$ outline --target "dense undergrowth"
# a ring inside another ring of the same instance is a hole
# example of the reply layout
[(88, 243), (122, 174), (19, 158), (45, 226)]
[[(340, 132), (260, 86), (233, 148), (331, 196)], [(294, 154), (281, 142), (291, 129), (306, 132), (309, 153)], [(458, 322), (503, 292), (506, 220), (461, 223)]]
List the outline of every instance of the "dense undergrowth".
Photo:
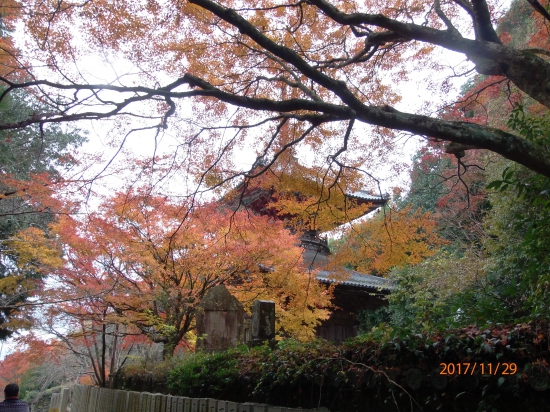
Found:
[[(534, 324), (524, 324), (507, 327), (497, 326), (483, 330), (473, 327), (451, 331), (444, 335), (430, 336), (416, 335), (390, 338), (391, 328), (382, 325), (369, 334), (338, 344), (318, 340), (308, 343), (281, 341), (274, 350), (266, 346), (254, 348), (242, 347), (224, 352), (211, 354), (190, 354), (181, 360), (155, 370), (126, 369), (117, 376), (116, 383), (117, 388), (156, 391), (191, 397), (210, 397), (241, 402), (248, 401), (261, 402), (283, 406), (309, 408), (323, 406), (332, 411), (437, 411), (511, 411), (521, 408), (526, 411), (550, 411), (550, 398), (548, 364), (550, 347), (548, 323), (542, 322)], [(441, 375), (442, 363), (455, 365), (455, 375)], [(466, 363), (477, 364), (474, 374), (464, 372)], [(511, 364), (517, 366), (516, 374), (512, 374)], [(461, 364), (462, 370), (459, 375), (456, 364)], [(510, 374), (502, 375), (507, 367)], [(483, 363), (485, 374), (480, 373)], [(489, 363), (492, 370), (489, 376)]]

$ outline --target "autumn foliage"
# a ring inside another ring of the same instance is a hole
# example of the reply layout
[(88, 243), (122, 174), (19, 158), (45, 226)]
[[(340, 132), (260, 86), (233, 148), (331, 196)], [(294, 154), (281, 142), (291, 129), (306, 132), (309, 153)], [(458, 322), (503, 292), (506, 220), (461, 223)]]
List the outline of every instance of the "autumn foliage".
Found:
[[(279, 336), (308, 340), (330, 310), (330, 294), (302, 267), (298, 236), (302, 230), (326, 231), (364, 215), (369, 207), (350, 200), (346, 195), (367, 188), (382, 196), (376, 174), (391, 161), (398, 171), (404, 161), (395, 155), (404, 135), (414, 134), (429, 142), (414, 160), (410, 192), (379, 214), (353, 226), (338, 244), (331, 264), (383, 276), (395, 270), (414, 271), (413, 281), (424, 267), (445, 268), (470, 257), (484, 257), (489, 232), (482, 226), (489, 207), (485, 181), (498, 154), (543, 175), (550, 176), (549, 148), (508, 124), (509, 112), (520, 102), (530, 113), (545, 116), (550, 105), (547, 15), (526, 4), (513, 3), (512, 12), (504, 15), (499, 1), (472, 0), (389, 2), (311, 0), (285, 4), (273, 1), (151, 0), (135, 2), (96, 0), (76, 4), (50, 0), (37, 2), (0, 0), (0, 338), (35, 322), (28, 297), (39, 295), (44, 308), (42, 327), (57, 336), (66, 347), (86, 361), (91, 382), (103, 386), (125, 360), (132, 346), (149, 342), (164, 344), (164, 357), (170, 357), (178, 346), (190, 348), (196, 306), (212, 286), (224, 284), (248, 309), (254, 299), (275, 300)], [(90, 211), (59, 190), (67, 181), (65, 172), (78, 162), (68, 150), (83, 142), (82, 136), (57, 127), (58, 123), (113, 120), (104, 140), (124, 153), (131, 138), (144, 139), (154, 135), (155, 151), (147, 162), (122, 162), (125, 175), (163, 172), (157, 183), (171, 186), (169, 195), (136, 178), (128, 188), (97, 199), (98, 209)], [(409, 102), (395, 87), (428, 68), (442, 71), (416, 87), (430, 92), (421, 106), (401, 111)], [(457, 101), (434, 103), (452, 94), (451, 77), (473, 74)], [(460, 52), (465, 61), (447, 69), (438, 50)], [(113, 71), (111, 79), (88, 69), (86, 61), (99, 62), (98, 55)], [(249, 208), (247, 196), (267, 193), (261, 214)], [(10, 31), (23, 26), (25, 50), (16, 50)], [(495, 294), (507, 305), (514, 302), (516, 278), (503, 295)], [(170, 140), (169, 153), (155, 153), (162, 140)], [(526, 32), (522, 42), (509, 33), (516, 27)], [(447, 278), (455, 279), (471, 266), (465, 265)], [(16, 353), (6, 361), (6, 368), (24, 355)], [(186, 181), (181, 193), (174, 194), (176, 182)], [(467, 290), (481, 303), (480, 296), (481, 288)], [(452, 308), (461, 308), (469, 295), (463, 295)], [(495, 271), (496, 283), (511, 273)], [(458, 293), (433, 281), (428, 286)], [(119, 72), (117, 64), (132, 66), (130, 72)], [(464, 283), (468, 288), (478, 280), (477, 274)], [(524, 274), (524, 266), (518, 264), (513, 275)], [(445, 311), (445, 321), (460, 318)], [(25, 364), (9, 377), (24, 374)], [(413, 290), (425, 292), (424, 282)], [(418, 266), (425, 259), (433, 265)]]
[(327, 316), (330, 296), (301, 266), (301, 252), (297, 238), (284, 229), (281, 223), (242, 212), (232, 213), (216, 204), (204, 205), (183, 204), (139, 190), (132, 190), (105, 200), (99, 210), (80, 221), (69, 217), (62, 217), (51, 229), (64, 245), (65, 266), (53, 272), (60, 286), (56, 291), (57, 295), (91, 302), (85, 306), (71, 302), (56, 306), (55, 310), (82, 319), (94, 319), (100, 324), (112, 323), (133, 326), (153, 341), (165, 344), (166, 354), (170, 354), (193, 327), (195, 307), (210, 288), (224, 283), (248, 308), (255, 299), (270, 299), (276, 302), (279, 332), (284, 336), (311, 337), (318, 320)]
[(440, 247), (446, 243), (438, 234), (438, 227), (432, 213), (419, 209), (414, 212), (409, 206), (399, 210), (386, 209), (386, 212), (364, 222), (353, 226), (346, 237), (340, 242), (334, 262), (351, 266), (356, 270), (363, 273), (372, 273), (380, 275), (385, 275), (393, 268), (417, 264), (436, 253)]
[[(277, 164), (266, 173), (261, 164), (255, 168), (258, 177), (246, 179), (243, 184), (229, 191), (224, 198), (229, 207), (247, 209), (254, 213), (264, 215), (283, 222), (286, 227), (297, 233), (309, 230), (327, 232), (347, 222), (357, 219), (367, 213), (373, 205), (368, 202), (361, 204), (349, 196), (355, 192), (362, 190), (371, 183), (358, 171), (351, 168), (341, 169), (334, 164), (325, 171), (315, 166), (307, 166), (300, 162), (296, 153), (290, 150), (280, 155)], [(383, 193), (376, 193), (378, 197), (383, 198)]]
[[(527, 95), (546, 110), (550, 105), (547, 83), (550, 67), (545, 58), (548, 35), (544, 25), (547, 17), (537, 9), (521, 10), (522, 21), (530, 30), (528, 38), (520, 44), (512, 44), (506, 30), (498, 33), (492, 25), (504, 16), (503, 3), (494, 1), (415, 1), (365, 2), (316, 0), (287, 4), (270, 1), (218, 2), (210, 0), (125, 2), (95, 1), (79, 5), (22, 1), (20, 21), (29, 35), (25, 58), (17, 62), (34, 81), (15, 81), (2, 77), (8, 95), (24, 88), (50, 101), (48, 108), (29, 113), (21, 119), (3, 121), (0, 127), (7, 130), (31, 125), (114, 118), (123, 135), (151, 129), (163, 135), (168, 129), (184, 141), (194, 155), (187, 158), (188, 171), (196, 174), (202, 188), (253, 172), (237, 165), (233, 156), (246, 146), (271, 168), (283, 152), (293, 148), (314, 154), (316, 166), (324, 172), (335, 165), (339, 168), (369, 166), (370, 173), (394, 152), (402, 132), (448, 143), (449, 154), (483, 147), (545, 175), (550, 175), (550, 165), (531, 143), (500, 125), (494, 126), (468, 120), (480, 117), (478, 110), (502, 86), (511, 91), (502, 102), (505, 106)], [(454, 91), (450, 79), (475, 73), (486, 77), (483, 89), (476, 89), (458, 108), (464, 115), (451, 121), (435, 115), (445, 110), (436, 103)], [(415, 78), (410, 72), (420, 73), (427, 68), (445, 72), (416, 82), (419, 90), (428, 90), (430, 96), (409, 112), (401, 111), (395, 106), (407, 97), (393, 86)], [(84, 69), (84, 59), (105, 58), (108, 67), (118, 60), (136, 69), (123, 75), (116, 70), (103, 81)], [(451, 50), (462, 55), (464, 62), (448, 65), (439, 52)], [(34, 67), (48, 67), (48, 75), (40, 77)], [(357, 123), (373, 126), (359, 129)]]

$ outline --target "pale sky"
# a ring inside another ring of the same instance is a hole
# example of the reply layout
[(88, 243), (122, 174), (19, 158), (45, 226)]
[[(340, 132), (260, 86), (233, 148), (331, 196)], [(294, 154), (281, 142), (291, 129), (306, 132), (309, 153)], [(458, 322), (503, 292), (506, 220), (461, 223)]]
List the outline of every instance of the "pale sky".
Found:
[[(404, 97), (395, 107), (399, 110), (410, 112), (418, 112), (422, 110), (421, 104), (429, 97), (433, 102), (440, 102), (446, 98), (451, 99), (456, 96), (444, 96), (427, 92), (423, 85), (426, 80), (436, 80), (442, 83), (445, 79), (445, 74), (440, 71), (425, 70), (421, 72), (415, 72), (410, 81), (399, 85), (400, 94)], [(109, 145), (111, 141), (109, 122), (80, 122), (77, 126), (89, 132), (89, 141), (79, 150), (83, 153), (103, 153), (103, 162), (94, 164), (92, 169), (87, 172), (88, 177), (100, 172), (118, 149)], [(114, 77), (118, 77), (122, 74), (135, 72), (129, 63), (121, 59), (115, 59), (108, 62), (103, 55), (88, 56), (79, 62), (79, 68), (91, 81), (99, 83), (108, 82)], [(132, 155), (142, 157), (150, 156), (155, 150), (155, 142), (152, 131), (147, 131), (134, 134), (130, 136), (125, 144), (125, 149)], [(409, 179), (408, 171), (404, 171), (399, 177), (393, 176), (389, 168), (392, 159), (388, 159), (388, 170), (369, 170), (382, 180), (382, 192), (390, 192), (393, 186), (406, 186)], [(393, 154), (395, 160), (409, 162), (412, 156), (422, 143), (422, 139), (415, 137), (408, 139), (403, 139), (400, 150)], [(94, 188), (105, 194), (111, 193), (123, 184), (125, 176), (110, 174), (110, 167), (101, 180), (101, 184), (95, 185)], [(177, 144), (177, 138), (169, 128), (156, 143), (156, 153), (160, 154), (172, 152)], [(253, 148), (244, 148), (238, 150), (235, 155), (235, 163), (245, 168), (249, 168), (256, 158)], [(465, 60), (463, 55), (448, 51), (440, 52), (442, 64), (454, 67), (458, 66)], [(13, 346), (8, 342), (1, 342), (0, 359), (13, 350)], [(452, 79), (455, 91), (465, 82), (466, 77)], [(356, 127), (359, 133), (368, 133), (367, 129), (360, 124), (356, 123)], [(14, 37), (22, 43), (24, 36), (20, 28)], [(184, 187), (185, 183), (183, 179), (170, 189), (177, 191), (178, 187)], [(125, 160), (120, 154), (115, 160), (113, 166)], [(132, 75), (127, 75), (123, 81), (128, 83), (132, 82)], [(501, 7), (508, 8), (509, 2), (500, 2)], [(95, 207), (93, 198), (90, 203), (90, 208)]]

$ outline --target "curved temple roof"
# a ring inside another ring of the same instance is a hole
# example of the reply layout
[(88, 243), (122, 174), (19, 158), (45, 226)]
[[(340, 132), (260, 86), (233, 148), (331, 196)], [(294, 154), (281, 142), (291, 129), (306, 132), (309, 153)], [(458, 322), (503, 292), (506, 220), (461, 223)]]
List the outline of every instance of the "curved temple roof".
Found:
[(391, 291), (393, 287), (392, 283), (387, 279), (368, 274), (364, 274), (350, 269), (342, 268), (338, 270), (343, 272), (340, 273), (324, 270), (319, 271), (316, 276), (317, 280), (323, 283), (329, 284), (333, 283), (367, 289), (376, 289), (380, 291)]
[(381, 196), (377, 195), (374, 195), (369, 192), (360, 190), (349, 194), (346, 194), (348, 197), (357, 199), (366, 200), (370, 202), (381, 204), (383, 204), (387, 202), (389, 198), (389, 194), (385, 194)]

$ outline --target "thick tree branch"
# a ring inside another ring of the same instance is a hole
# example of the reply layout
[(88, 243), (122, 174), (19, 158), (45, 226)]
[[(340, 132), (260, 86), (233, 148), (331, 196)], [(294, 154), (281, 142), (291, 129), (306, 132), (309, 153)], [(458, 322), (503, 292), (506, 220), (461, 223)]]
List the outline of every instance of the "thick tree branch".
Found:
[(474, 27), (476, 35), (476, 40), (492, 42), (499, 44), (502, 44), (497, 34), (492, 25), (490, 12), (487, 4), (485, 0), (471, 0), (473, 12), (475, 17), (474, 22)]
[(463, 38), (455, 33), (423, 26), (411, 23), (403, 23), (380, 14), (353, 13), (347, 14), (340, 11), (325, 0), (309, 0), (337, 23), (344, 25), (371, 25), (388, 30), (399, 36), (433, 44), (464, 54), (476, 63), (479, 73), (493, 75), (503, 75), (507, 77), (520, 89), (545, 106), (550, 108), (550, 63), (531, 53), (502, 45), (491, 24), (490, 17), (486, 15), (487, 6), (484, 0), (476, 0), (474, 10), (477, 28), (482, 30), (481, 40), (472, 40)]
[(467, 1), (469, 0), (452, 0), (461, 7), (469, 14), (472, 19), (473, 22), (475, 22), (475, 16), (472, 5)]
[(440, 0), (435, 0), (434, 5), (435, 11), (439, 18), (443, 21), (447, 28), (447, 30), (455, 35), (460, 36), (460, 33), (452, 23), (451, 21), (445, 14), (441, 8)]
[[(314, 126), (333, 121), (348, 121), (353, 118), (361, 122), (449, 141), (458, 144), (488, 149), (550, 177), (550, 160), (531, 143), (515, 135), (499, 130), (459, 121), (454, 122), (398, 111), (388, 106), (370, 106), (359, 97), (336, 75), (313, 65), (292, 48), (278, 43), (235, 11), (210, 0), (189, 0), (194, 4), (210, 12), (235, 28), (258, 45), (257, 49), (284, 72), (290, 73), (290, 79), (278, 73), (271, 77), (255, 76), (240, 92), (232, 92), (217, 86), (191, 73), (187, 73), (165, 87), (154, 88), (141, 86), (127, 87), (108, 84), (60, 84), (44, 80), (18, 83), (0, 78), (7, 86), (0, 98), (17, 89), (41, 87), (74, 92), (73, 107), (84, 102), (89, 106), (90, 92), (101, 105), (100, 93), (104, 91), (120, 93), (121, 101), (108, 101), (99, 111), (68, 112), (62, 108), (56, 113), (38, 114), (20, 122), (0, 124), (0, 130), (18, 128), (33, 124), (55, 123), (86, 119), (100, 119), (114, 116), (133, 115), (127, 111), (132, 105), (148, 100), (165, 101), (168, 107), (163, 115), (149, 117), (160, 122), (155, 127), (166, 127), (168, 117), (175, 112), (177, 100), (200, 97), (208, 97), (236, 106), (253, 110), (276, 113), (271, 119), (293, 119), (310, 122)], [(380, 43), (415, 40), (429, 43), (462, 53), (477, 63), (479, 72), (502, 74), (522, 90), (546, 106), (550, 108), (550, 64), (532, 52), (503, 46), (492, 28), (488, 9), (484, 0), (474, 0), (471, 7), (465, 0), (455, 1), (473, 15), (477, 27), (483, 29), (477, 41), (463, 38), (438, 6), (436, 10), (447, 26), (448, 30), (441, 30), (389, 18), (381, 14), (344, 13), (325, 0), (308, 0), (308, 4), (315, 6), (336, 23), (349, 26), (354, 30), (359, 26), (366, 35), (365, 48), (343, 63), (358, 64), (369, 58)], [(248, 92), (250, 85), (263, 79), (283, 83), (301, 91), (304, 97), (281, 100), (274, 98), (258, 98)], [(321, 101), (321, 88), (330, 91), (332, 96)], [(79, 97), (77, 93), (85, 91), (86, 97)], [(337, 64), (331, 68), (341, 67)]]
[[(282, 113), (288, 113), (287, 117), (309, 122), (316, 125), (330, 121), (347, 120), (355, 118), (359, 121), (373, 125), (410, 132), (419, 135), (441, 139), (465, 145), (470, 145), (493, 151), (547, 176), (550, 176), (550, 158), (540, 155), (540, 148), (532, 143), (512, 134), (496, 129), (480, 126), (469, 122), (448, 121), (415, 114), (400, 112), (389, 106), (369, 106), (360, 102), (354, 102), (354, 111), (348, 106), (302, 99), (276, 100), (239, 96), (219, 89), (204, 80), (186, 73), (177, 83), (181, 84), (185, 83), (196, 89), (189, 92), (169, 92), (167, 87), (156, 90), (149, 89), (149, 94), (158, 93), (162, 96), (173, 99), (200, 96), (212, 97), (230, 104), (250, 109)], [(45, 120), (55, 122), (74, 120), (70, 115)], [(349, 92), (344, 84), (338, 84), (337, 93), (342, 90), (342, 94)], [(0, 125), (0, 129), (8, 129), (9, 125)], [(292, 113), (298, 111), (306, 111), (312, 113)], [(96, 117), (102, 115), (95, 112)], [(95, 85), (96, 90), (101, 86)], [(11, 125), (12, 128), (18, 125)]]
[(537, 1), (539, 0), (527, 0), (532, 7), (548, 21), (550, 21), (550, 15), (546, 9)]

